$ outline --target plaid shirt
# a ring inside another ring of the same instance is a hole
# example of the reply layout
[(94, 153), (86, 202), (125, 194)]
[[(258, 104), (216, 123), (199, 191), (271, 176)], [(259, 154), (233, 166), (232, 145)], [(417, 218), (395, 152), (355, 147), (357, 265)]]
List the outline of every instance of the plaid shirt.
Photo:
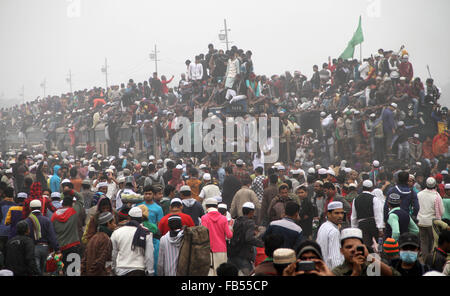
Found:
[(245, 178), (250, 178), (248, 171), (242, 168), (235, 167), (233, 171), (233, 175), (242, 183)]
[(262, 176), (257, 176), (253, 181), (250, 189), (252, 189), (256, 194), (260, 202), (262, 202), (264, 191), (264, 187), (263, 182), (265, 178), (265, 177), (261, 175)]

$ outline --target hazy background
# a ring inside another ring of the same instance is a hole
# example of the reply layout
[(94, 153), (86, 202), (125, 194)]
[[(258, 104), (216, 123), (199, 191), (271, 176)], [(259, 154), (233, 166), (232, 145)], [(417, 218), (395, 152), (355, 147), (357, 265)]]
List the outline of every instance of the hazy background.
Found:
[[(410, 54), (410, 60), (414, 67), (414, 75), (425, 79), (429, 76), (425, 65), (430, 65), (431, 73), (437, 84), (443, 91), (442, 101), (450, 105), (450, 99), (447, 94), (450, 90), (450, 38), (448, 32), (450, 28), (450, 0), (419, 1), (415, 0), (319, 0), (311, 1), (289, 0), (274, 1), (260, 0), (196, 1), (93, 0), (0, 0), (0, 106), (22, 103), (21, 90), (25, 86), (25, 100), (33, 100), (38, 96), (43, 96), (43, 90), (40, 85), (45, 78), (47, 83), (46, 94), (60, 95), (69, 91), (69, 84), (65, 81), (71, 69), (73, 90), (105, 85), (105, 76), (100, 69), (108, 58), (108, 85), (126, 82), (130, 77), (139, 82), (149, 78), (155, 67), (149, 56), (156, 42), (159, 52), (158, 72), (167, 76), (176, 75), (172, 86), (177, 84), (181, 73), (185, 70), (184, 61), (200, 53), (206, 53), (208, 43), (213, 43), (216, 48), (227, 48), (218, 38), (226, 17), (230, 30), (229, 39), (240, 48), (252, 50), (256, 73), (270, 75), (299, 70), (310, 78), (313, 64), (321, 65), (329, 57), (337, 57), (342, 53), (357, 27), (359, 15), (362, 15), (362, 23), (365, 40), (362, 45), (363, 57), (368, 57), (380, 48), (398, 50), (403, 43)], [(355, 51), (355, 58), (359, 58), (359, 47)]]

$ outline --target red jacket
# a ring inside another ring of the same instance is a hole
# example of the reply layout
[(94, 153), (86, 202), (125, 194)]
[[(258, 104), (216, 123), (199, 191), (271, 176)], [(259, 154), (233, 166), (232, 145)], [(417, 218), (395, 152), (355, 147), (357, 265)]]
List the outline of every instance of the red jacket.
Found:
[(191, 217), (191, 216), (188, 215), (180, 212), (181, 213), (172, 214), (168, 214), (162, 218), (161, 219), (159, 222), (158, 228), (159, 228), (161, 235), (162, 236), (171, 230), (170, 229), (168, 223), (168, 218), (174, 215), (177, 215), (181, 217), (181, 221), (183, 226), (191, 227), (195, 226), (195, 225)]
[(399, 67), (400, 76), (405, 77), (410, 81), (413, 79), (413, 67), (411, 63), (409, 62), (402, 62)]
[(168, 89), (167, 84), (168, 84), (172, 81), (174, 77), (170, 78), (172, 79), (167, 80), (163, 80), (161, 81), (162, 85), (162, 92), (163, 94), (167, 94), (168, 93)]

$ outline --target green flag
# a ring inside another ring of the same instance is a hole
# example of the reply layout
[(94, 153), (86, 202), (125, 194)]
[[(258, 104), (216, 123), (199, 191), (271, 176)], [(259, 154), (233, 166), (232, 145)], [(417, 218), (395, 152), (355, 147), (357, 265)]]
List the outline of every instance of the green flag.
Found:
[(347, 47), (344, 51), (340, 56), (340, 58), (345, 59), (349, 59), (353, 58), (354, 54), (354, 50), (357, 45), (362, 43), (364, 40), (364, 38), (362, 30), (361, 19), (361, 15), (359, 19), (359, 24), (357, 29), (352, 38), (349, 42)]

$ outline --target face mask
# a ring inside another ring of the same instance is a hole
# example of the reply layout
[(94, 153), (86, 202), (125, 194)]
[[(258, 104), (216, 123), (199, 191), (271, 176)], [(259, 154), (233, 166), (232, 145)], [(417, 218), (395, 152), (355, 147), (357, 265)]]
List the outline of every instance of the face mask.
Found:
[(418, 252), (412, 251), (400, 251), (400, 259), (404, 262), (410, 264), (415, 262), (416, 261), (417, 261)]

